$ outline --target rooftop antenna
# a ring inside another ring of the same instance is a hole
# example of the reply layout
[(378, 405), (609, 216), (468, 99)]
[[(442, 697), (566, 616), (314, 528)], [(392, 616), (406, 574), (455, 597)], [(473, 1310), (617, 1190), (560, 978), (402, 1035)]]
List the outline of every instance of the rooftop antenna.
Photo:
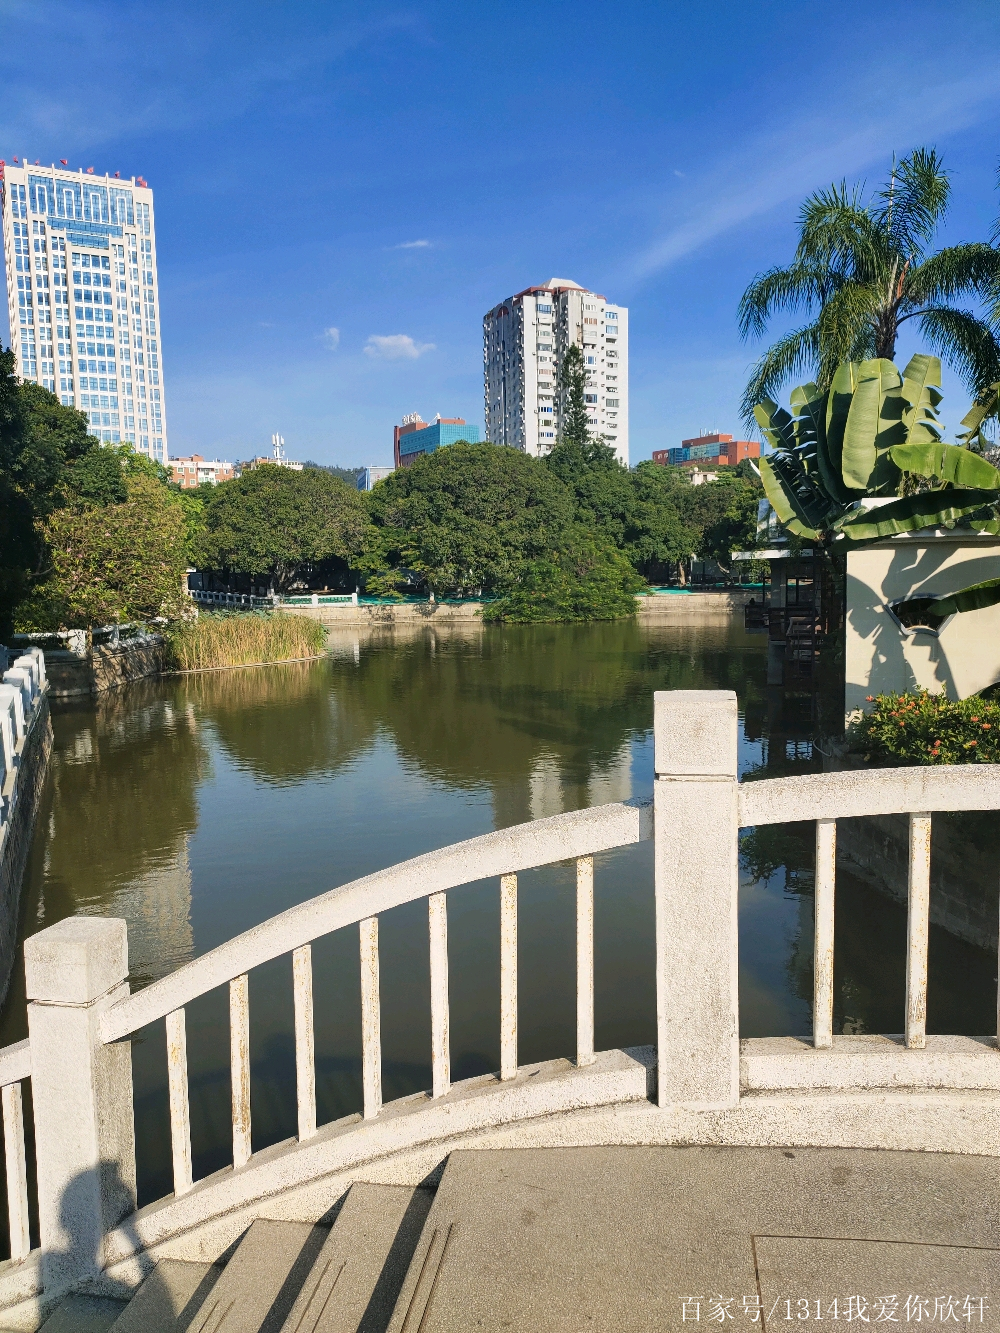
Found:
[(274, 461), (280, 464), (284, 462), (286, 457), (284, 450), (285, 441), (280, 434), (275, 433), (271, 436)]

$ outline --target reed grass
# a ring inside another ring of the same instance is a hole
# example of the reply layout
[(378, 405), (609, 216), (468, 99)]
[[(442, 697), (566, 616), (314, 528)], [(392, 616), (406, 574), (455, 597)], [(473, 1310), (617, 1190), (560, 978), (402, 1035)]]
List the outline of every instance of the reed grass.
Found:
[(174, 624), (167, 633), (169, 667), (174, 670), (187, 671), (294, 660), (317, 655), (324, 650), (326, 631), (321, 623), (302, 616), (278, 613), (201, 612), (195, 620)]

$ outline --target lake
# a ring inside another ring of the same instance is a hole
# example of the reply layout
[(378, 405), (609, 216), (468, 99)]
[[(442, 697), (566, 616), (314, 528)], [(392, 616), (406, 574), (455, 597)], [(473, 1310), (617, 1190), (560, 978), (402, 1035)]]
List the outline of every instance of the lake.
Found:
[[(665, 689), (726, 688), (739, 696), (741, 774), (815, 771), (821, 763), (811, 744), (816, 700), (765, 686), (766, 640), (734, 623), (695, 625), (633, 623), (333, 633), (329, 656), (315, 662), (151, 680), (86, 704), (53, 706), (55, 744), (26, 875), (21, 938), (74, 913), (122, 917), (128, 922), (132, 988), (140, 987), (292, 904), (422, 852), (498, 828), (586, 806), (652, 794), (652, 692)], [(794, 825), (746, 859), (740, 898), (741, 1028), (743, 1036), (800, 1034), (811, 1028), (812, 914), (812, 825)], [(655, 1040), (652, 843), (595, 858), (595, 1033), (597, 1049), (651, 1043)], [(520, 1062), (575, 1055), (575, 879), (572, 865), (522, 874), (519, 893)], [(851, 1032), (901, 1030), (906, 911), (844, 874), (838, 877), (837, 1027)], [(499, 1066), (499, 894), (495, 880), (449, 893), (452, 1077), (457, 1081)], [(384, 1098), (388, 1100), (431, 1086), (427, 907), (420, 901), (380, 918)], [(314, 944), (317, 1094), (319, 1123), (362, 1110), (358, 941), (356, 926)], [(290, 957), (250, 973), (253, 1150), (294, 1135), (296, 1122)], [(195, 1176), (202, 1176), (230, 1162), (228, 995), (224, 988), (188, 1006), (188, 1049)], [(932, 927), (929, 1031), (989, 1032), (997, 959)], [(171, 1192), (163, 1023), (140, 1034), (133, 1046), (141, 1202)], [(2, 1017), (2, 1045), (27, 1035), (21, 958)]]

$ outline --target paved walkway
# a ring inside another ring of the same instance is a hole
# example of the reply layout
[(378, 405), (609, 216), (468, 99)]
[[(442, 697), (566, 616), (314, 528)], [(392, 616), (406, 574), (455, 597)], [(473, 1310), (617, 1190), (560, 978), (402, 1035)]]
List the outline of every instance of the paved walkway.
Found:
[[(468, 1330), (549, 1330), (553, 1333), (641, 1333), (688, 1328), (695, 1323), (737, 1329), (806, 1327), (812, 1323), (1000, 1329), (1000, 1164), (994, 1158), (859, 1150), (700, 1148), (608, 1148), (454, 1153), (446, 1168), (391, 1325), (394, 1332), (453, 1333)], [(436, 1264), (432, 1292), (425, 1273)], [(422, 1265), (424, 1294), (416, 1290)]]

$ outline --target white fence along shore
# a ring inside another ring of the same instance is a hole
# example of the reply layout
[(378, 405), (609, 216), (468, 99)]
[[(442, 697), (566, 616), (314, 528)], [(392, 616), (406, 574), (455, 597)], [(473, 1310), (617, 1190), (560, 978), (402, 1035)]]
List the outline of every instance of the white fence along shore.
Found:
[[(682, 691), (654, 695), (655, 779), (653, 801), (607, 805), (492, 832), (341, 885), (262, 923), (133, 995), (129, 993), (125, 922), (74, 917), (30, 937), (25, 944), (29, 1039), (0, 1053), (13, 1257), (0, 1267), (0, 1305), (9, 1328), (27, 1321), (69, 1288), (133, 1289), (160, 1257), (215, 1259), (258, 1216), (316, 1221), (356, 1180), (418, 1184), (456, 1147), (706, 1143), (905, 1148), (1000, 1155), (1000, 1055), (995, 1031), (975, 1037), (926, 1035), (929, 827), (933, 811), (1000, 809), (1000, 766), (898, 769), (737, 782), (737, 696), (725, 691)], [(815, 819), (817, 843), (814, 1028), (804, 1037), (740, 1040), (738, 994), (738, 838), (741, 827)], [(836, 820), (877, 813), (911, 815), (908, 966), (897, 1034), (845, 1038), (832, 1032)], [(650, 838), (654, 840), (657, 1048), (594, 1050), (594, 857)], [(577, 1058), (523, 1067), (518, 1056), (518, 874), (564, 860), (577, 863)], [(500, 1060), (496, 1074), (453, 1083), (449, 1052), (448, 892), (491, 876), (500, 882)], [(425, 1093), (384, 1104), (381, 1089), (379, 916), (400, 904), (426, 899), (428, 908), (432, 1085)], [(316, 1126), (311, 943), (333, 931), (357, 926), (361, 965), (364, 1115)], [(288, 1142), (251, 1152), (248, 972), (284, 954), (292, 957), (298, 1134)], [(229, 989), (233, 1166), (195, 1181), (191, 1155), (185, 1005), (221, 986)], [(130, 1039), (149, 1023), (166, 1023), (174, 1193), (137, 1211)], [(41, 1243), (29, 1249), (20, 1084), (31, 1078)]]

